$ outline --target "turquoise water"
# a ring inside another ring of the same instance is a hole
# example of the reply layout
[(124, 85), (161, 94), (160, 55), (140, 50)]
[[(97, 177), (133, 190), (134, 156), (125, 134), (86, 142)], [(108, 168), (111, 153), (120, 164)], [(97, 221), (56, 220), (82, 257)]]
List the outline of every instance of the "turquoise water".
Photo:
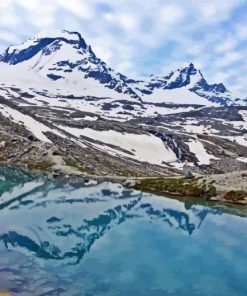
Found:
[(238, 210), (216, 206), (212, 208), (200, 204), (195, 205), (187, 200), (178, 200), (124, 189), (121, 185), (108, 183), (91, 186), (86, 186), (80, 180), (60, 181), (51, 181), (43, 177), (35, 176), (14, 168), (0, 168), (0, 291), (6, 291), (14, 295), (64, 295), (73, 296), (81, 295), (90, 296), (121, 295), (188, 296), (202, 296), (207, 295), (224, 296), (247, 295), (247, 218)]

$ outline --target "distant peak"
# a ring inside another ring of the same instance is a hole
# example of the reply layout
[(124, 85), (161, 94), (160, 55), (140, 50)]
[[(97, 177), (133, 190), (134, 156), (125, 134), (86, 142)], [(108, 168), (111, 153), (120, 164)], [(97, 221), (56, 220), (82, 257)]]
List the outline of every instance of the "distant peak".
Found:
[(79, 33), (75, 31), (61, 30), (52, 30), (46, 31), (48, 30), (44, 30), (34, 36), (32, 39), (36, 39), (51, 38), (64, 38), (64, 39), (77, 41), (81, 39), (82, 39), (82, 37)]
[(32, 39), (36, 40), (43, 39), (51, 38), (54, 39), (64, 39), (71, 42), (72, 43), (79, 43), (80, 45), (80, 47), (86, 48), (87, 46), (86, 42), (85, 41), (82, 37), (80, 33), (75, 31), (61, 30), (51, 30), (47, 31), (43, 31), (36, 35)]
[(187, 63), (183, 65), (184, 66), (177, 70), (177, 71), (181, 73), (184, 73), (189, 76), (192, 75), (196, 75), (198, 72), (200, 75), (200, 70), (199, 70), (195, 67), (193, 63), (189, 62), (191, 63)]
[[(74, 31), (58, 30), (50, 30), (48, 31), (43, 31), (19, 45), (15, 46), (10, 46), (0, 57), (0, 61), (11, 64), (17, 64), (23, 61), (25, 61), (31, 58), (39, 52), (40, 52), (49, 45), (54, 43), (58, 44), (60, 42), (64, 42), (73, 46), (71, 47), (78, 49), (89, 50), (92, 55), (93, 53), (91, 48), (87, 45), (85, 41), (79, 33)], [(61, 48), (57, 46), (56, 50)]]
[(183, 66), (177, 70), (189, 69), (190, 71), (193, 70), (197, 70), (195, 66), (192, 62), (188, 62), (188, 63), (183, 64)]

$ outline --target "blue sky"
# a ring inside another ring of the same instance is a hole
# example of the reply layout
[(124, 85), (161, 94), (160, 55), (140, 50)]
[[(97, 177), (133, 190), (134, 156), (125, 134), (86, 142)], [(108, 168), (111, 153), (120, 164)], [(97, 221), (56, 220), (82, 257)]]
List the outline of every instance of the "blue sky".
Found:
[(140, 77), (152, 74), (168, 73), (171, 69), (176, 69), (191, 61), (200, 69), (209, 82), (223, 82), (229, 89), (243, 97), (247, 97), (247, 0), (125, 0), (0, 0), (0, 50), (3, 51), (9, 44), (18, 44), (43, 30), (56, 29), (63, 29), (79, 31), (98, 56), (117, 71), (132, 77)]

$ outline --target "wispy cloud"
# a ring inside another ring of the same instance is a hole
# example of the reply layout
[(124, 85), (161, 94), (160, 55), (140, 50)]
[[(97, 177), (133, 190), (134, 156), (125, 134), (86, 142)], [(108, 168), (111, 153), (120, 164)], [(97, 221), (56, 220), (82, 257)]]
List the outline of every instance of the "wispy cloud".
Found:
[(87, 42), (91, 44), (95, 52), (112, 67), (128, 75), (135, 76), (153, 73), (160, 73), (179, 66), (186, 62), (192, 61), (201, 68), (205, 76), (211, 82), (224, 82), (226, 86), (247, 96), (247, 87), (244, 81), (247, 71), (247, 63), (245, 63), (247, 51), (247, 2), (243, 0), (208, 0), (204, 1), (196, 0), (188, 0), (184, 1), (178, 0), (119, 0), (115, 1), (104, 0), (5, 0), (0, 2), (0, 48), (4, 50), (8, 43), (15, 43), (28, 38), (43, 29), (64, 29), (80, 31)]

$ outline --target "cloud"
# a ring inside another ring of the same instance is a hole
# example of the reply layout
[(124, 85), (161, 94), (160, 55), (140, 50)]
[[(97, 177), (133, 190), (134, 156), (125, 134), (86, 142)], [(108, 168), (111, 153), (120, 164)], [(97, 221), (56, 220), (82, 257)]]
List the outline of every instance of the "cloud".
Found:
[(2, 40), (2, 42), (12, 44), (18, 41), (19, 41), (19, 39), (17, 35), (12, 32), (10, 32), (6, 30), (0, 30), (0, 40)]
[(198, 18), (202, 21), (206, 23), (216, 23), (228, 19), (232, 13), (240, 4), (244, 2), (244, 0), (230, 0), (226, 1), (220, 0), (216, 1), (212, 1), (208, 0), (210, 1), (196, 1), (194, 4), (199, 13), (198, 14)]
[(0, 2), (0, 49), (5, 49), (7, 43), (18, 42), (28, 38), (44, 29), (64, 29), (80, 31), (87, 43), (91, 45), (96, 54), (116, 70), (130, 76), (147, 75), (151, 73), (165, 73), (170, 69), (177, 69), (185, 62), (194, 62), (202, 71), (206, 79), (213, 82), (225, 82), (229, 88), (236, 89), (247, 92), (247, 87), (240, 76), (246, 77), (247, 65), (242, 61), (246, 59), (247, 49), (247, 4), (245, 0), (207, 0), (203, 1), (191, 0), (182, 1), (178, 0), (119, 0), (113, 1), (107, 0), (5, 0)]
[(10, 6), (11, 5), (13, 1), (11, 0), (3, 0), (5, 1), (0, 1), (0, 6), (1, 10), (2, 8), (6, 8)]
[(229, 66), (229, 65), (238, 61), (242, 59), (243, 59), (243, 55), (241, 53), (237, 52), (229, 52), (227, 53), (223, 56), (222, 57), (217, 63), (217, 66), (221, 68), (224, 67)]
[[(15, 28), (16, 28), (20, 21), (20, 19), (18, 15), (17, 14), (16, 8), (14, 6), (11, 1), (0, 1), (0, 27), (4, 27), (8, 29)], [(8, 5), (5, 4), (8, 3)]]
[(23, 6), (26, 9), (33, 11), (37, 9), (39, 5), (39, 1), (37, 0), (15, 0), (15, 2), (19, 5)]
[(167, 25), (171, 25), (180, 23), (184, 18), (185, 16), (185, 12), (180, 6), (172, 4), (170, 4), (163, 7), (160, 12), (162, 22)]
[(80, 17), (87, 19), (92, 18), (94, 14), (93, 11), (88, 4), (88, 1), (80, 0), (69, 0), (71, 1), (65, 0), (55, 0), (58, 5), (59, 5), (68, 11), (71, 12), (77, 16)]

